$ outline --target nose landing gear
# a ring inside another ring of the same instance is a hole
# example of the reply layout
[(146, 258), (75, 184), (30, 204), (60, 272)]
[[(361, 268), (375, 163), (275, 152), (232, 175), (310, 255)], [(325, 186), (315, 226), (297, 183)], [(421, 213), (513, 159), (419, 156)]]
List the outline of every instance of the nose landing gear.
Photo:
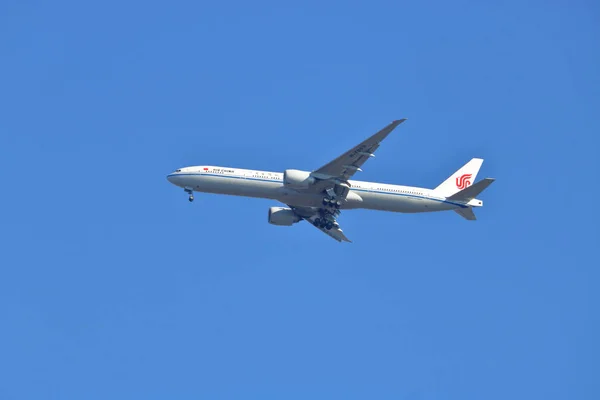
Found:
[(193, 202), (194, 201), (193, 190), (190, 188), (185, 187), (184, 190), (189, 196), (188, 198), (189, 202)]

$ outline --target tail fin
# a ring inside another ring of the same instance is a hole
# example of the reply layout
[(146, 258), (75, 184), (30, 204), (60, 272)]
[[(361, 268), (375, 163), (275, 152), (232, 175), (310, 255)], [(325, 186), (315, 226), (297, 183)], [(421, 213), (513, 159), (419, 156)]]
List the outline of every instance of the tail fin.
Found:
[(433, 190), (438, 194), (445, 197), (449, 197), (471, 185), (471, 183), (475, 181), (477, 174), (484, 160), (479, 158), (473, 158), (466, 164)]

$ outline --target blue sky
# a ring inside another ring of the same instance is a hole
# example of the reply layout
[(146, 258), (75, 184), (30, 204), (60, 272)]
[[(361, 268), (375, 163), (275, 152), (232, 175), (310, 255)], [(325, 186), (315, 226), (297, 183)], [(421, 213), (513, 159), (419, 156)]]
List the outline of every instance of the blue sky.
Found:
[[(600, 8), (593, 1), (475, 2), (244, 2), (66, 1), (44, 2), (6, 0), (0, 3), (0, 163), (3, 181), (0, 268), (0, 399), (324, 398), (433, 399), (593, 399), (600, 398), (598, 260), (598, 144), (600, 97)], [(289, 168), (314, 170), (398, 117), (410, 119), (389, 137), (360, 175), (360, 179), (433, 188), (472, 156), (486, 158), (480, 176), (498, 179), (481, 197), (486, 203), (473, 224), (451, 212), (409, 215), (357, 210), (343, 213), (340, 222), (353, 244), (339, 244), (305, 223), (289, 228), (268, 225), (265, 217), (273, 201), (198, 194), (193, 204), (164, 177), (179, 166), (208, 164), (279, 171)]]

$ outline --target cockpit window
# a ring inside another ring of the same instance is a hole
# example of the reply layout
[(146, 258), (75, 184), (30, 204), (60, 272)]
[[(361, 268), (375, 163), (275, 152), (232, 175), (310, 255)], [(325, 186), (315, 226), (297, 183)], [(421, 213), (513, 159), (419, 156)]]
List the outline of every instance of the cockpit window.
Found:
[(178, 169), (174, 172), (181, 172), (181, 169)]

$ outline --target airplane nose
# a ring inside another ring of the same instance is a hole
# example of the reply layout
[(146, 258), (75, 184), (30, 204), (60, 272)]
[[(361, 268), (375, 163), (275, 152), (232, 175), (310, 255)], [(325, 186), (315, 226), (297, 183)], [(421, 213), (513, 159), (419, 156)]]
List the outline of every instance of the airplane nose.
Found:
[(167, 175), (167, 177), (166, 177), (169, 182), (177, 186), (180, 186), (182, 182), (182, 178), (183, 178), (180, 173), (182, 171), (179, 169)]

